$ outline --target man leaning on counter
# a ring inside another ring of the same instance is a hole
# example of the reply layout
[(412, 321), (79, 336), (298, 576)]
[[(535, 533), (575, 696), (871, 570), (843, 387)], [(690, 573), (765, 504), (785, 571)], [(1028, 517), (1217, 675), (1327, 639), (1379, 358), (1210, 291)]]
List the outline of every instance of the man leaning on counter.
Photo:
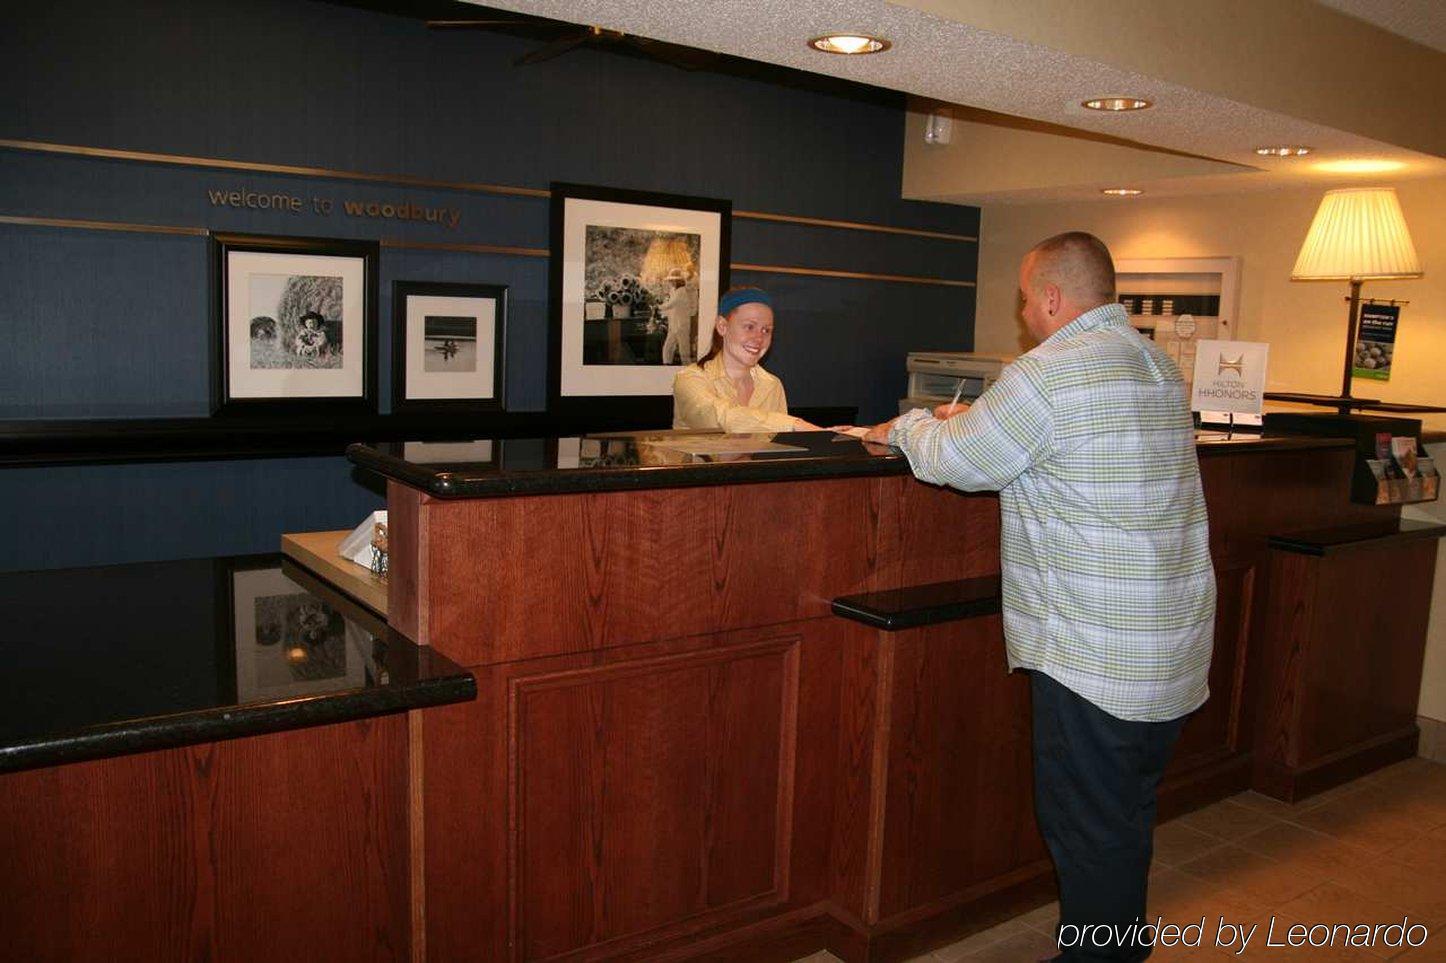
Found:
[[(1010, 669), (1028, 670), (1032, 689), (1036, 819), (1055, 865), (1060, 893), (1059, 960), (1144, 960), (1149, 948), (1134, 944), (1128, 924), (1144, 917), (1157, 787), (1186, 717), (1206, 701), (1216, 596), (1192, 420), (1180, 371), (1156, 345), (1133, 330), (1116, 298), (1114, 265), (1107, 247), (1092, 235), (1072, 231), (1043, 240), (1024, 257), (1019, 271), (1023, 321), (1038, 346), (1020, 357), (972, 406), (912, 412), (870, 430), (865, 439), (901, 448), (919, 479), (967, 491), (1000, 492), (1003, 616)], [(1102, 947), (1078, 939), (1085, 924), (1117, 925), (1121, 943)]]

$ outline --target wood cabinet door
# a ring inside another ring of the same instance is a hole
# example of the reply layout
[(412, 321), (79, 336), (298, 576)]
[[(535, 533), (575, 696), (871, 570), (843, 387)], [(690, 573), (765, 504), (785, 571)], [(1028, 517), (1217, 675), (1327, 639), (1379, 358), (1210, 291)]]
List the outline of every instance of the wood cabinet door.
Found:
[(1021, 868), (1046, 858), (1032, 809), (1032, 777), (1030, 684), (1027, 674), (1007, 671), (1000, 617), (995, 615), (883, 635), (880, 642), (887, 701), (880, 711), (887, 714), (887, 762), (878, 902), (872, 918), (882, 920), (969, 892), (979, 896), (1014, 882)]
[(1257, 566), (1248, 560), (1232, 561), (1216, 557), (1215, 564), (1217, 594), (1214, 645), (1208, 678), (1209, 698), (1189, 719), (1183, 729), (1167, 772), (1166, 779), (1216, 763), (1250, 750), (1248, 737), (1242, 742), (1241, 728), (1245, 706), (1244, 679), (1249, 648)]
[(788, 899), (793, 815), (801, 629), (786, 626), (478, 668), (479, 700), (429, 715), (426, 733), (426, 854), (430, 958), (452, 960), (580, 960), (623, 956), (775, 908)]

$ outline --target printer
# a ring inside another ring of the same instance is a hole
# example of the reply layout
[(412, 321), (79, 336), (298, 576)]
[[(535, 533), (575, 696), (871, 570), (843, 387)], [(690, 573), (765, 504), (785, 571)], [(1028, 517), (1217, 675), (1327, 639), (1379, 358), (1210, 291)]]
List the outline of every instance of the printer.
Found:
[(997, 380), (1004, 367), (1014, 360), (1014, 355), (938, 351), (934, 352), (909, 352), (906, 364), (908, 379), (907, 396), (899, 401), (899, 414), (918, 408), (931, 409), (952, 400), (958, 390), (961, 402), (972, 402)]

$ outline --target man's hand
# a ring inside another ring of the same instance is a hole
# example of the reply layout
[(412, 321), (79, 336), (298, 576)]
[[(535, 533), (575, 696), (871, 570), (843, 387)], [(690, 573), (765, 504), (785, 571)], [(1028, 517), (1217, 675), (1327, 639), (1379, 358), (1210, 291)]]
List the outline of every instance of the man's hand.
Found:
[(940, 405), (933, 409), (933, 416), (939, 420), (945, 420), (967, 412), (970, 407), (970, 403), (952, 403)]
[(876, 425), (869, 429), (863, 436), (862, 441), (879, 444), (887, 444), (890, 431), (894, 423), (898, 419), (891, 419), (890, 421)]

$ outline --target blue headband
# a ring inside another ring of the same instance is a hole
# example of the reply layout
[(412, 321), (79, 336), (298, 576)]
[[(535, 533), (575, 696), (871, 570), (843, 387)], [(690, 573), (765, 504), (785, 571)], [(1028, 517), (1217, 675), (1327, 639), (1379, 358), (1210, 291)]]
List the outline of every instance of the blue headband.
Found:
[(760, 303), (772, 309), (772, 298), (764, 291), (757, 288), (742, 288), (726, 292), (720, 300), (718, 310), (720, 315), (726, 316), (739, 307), (748, 303)]

